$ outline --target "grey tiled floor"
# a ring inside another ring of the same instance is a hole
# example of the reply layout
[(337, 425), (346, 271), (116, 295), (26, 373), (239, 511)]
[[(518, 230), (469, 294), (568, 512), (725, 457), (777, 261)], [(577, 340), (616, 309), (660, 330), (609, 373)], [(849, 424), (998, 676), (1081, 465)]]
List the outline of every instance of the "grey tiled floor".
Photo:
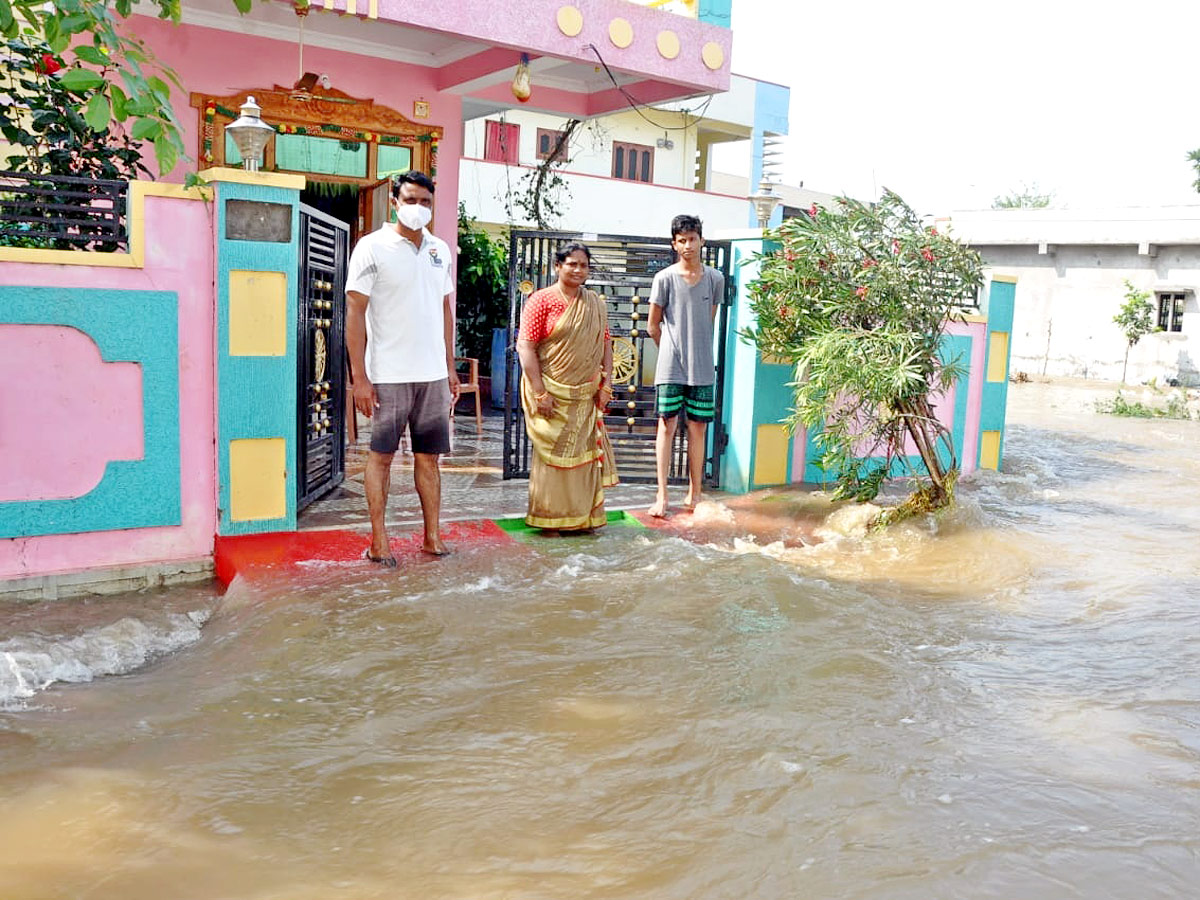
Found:
[[(504, 480), (502, 476), (503, 418), (497, 411), (484, 416), (482, 436), (477, 435), (473, 415), (458, 414), (453, 425), (452, 452), (442, 457), (442, 522), (522, 516), (526, 513), (528, 482), (522, 479)], [(299, 517), (299, 530), (364, 529), (369, 527), (363, 481), (369, 441), (369, 422), (361, 417), (358, 441), (347, 448), (345, 481), (331, 493), (307, 507)], [(419, 526), (423, 520), (413, 481), (413, 461), (410, 454), (401, 451), (394, 458), (387, 520), (389, 525), (402, 529)], [(644, 508), (653, 501), (655, 490), (651, 484), (621, 484), (606, 491), (608, 509)]]

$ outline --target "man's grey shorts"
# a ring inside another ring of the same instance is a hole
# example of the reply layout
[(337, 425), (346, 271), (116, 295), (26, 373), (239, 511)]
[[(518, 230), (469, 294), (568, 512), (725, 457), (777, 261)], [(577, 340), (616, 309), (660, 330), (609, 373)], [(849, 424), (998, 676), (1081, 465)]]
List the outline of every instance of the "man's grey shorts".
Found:
[(390, 454), (396, 452), (405, 429), (409, 427), (412, 452), (424, 454), (442, 454), (450, 451), (449, 418), (451, 407), (451, 396), (447, 377), (433, 382), (381, 384), (374, 385), (379, 404), (372, 419), (371, 451)]

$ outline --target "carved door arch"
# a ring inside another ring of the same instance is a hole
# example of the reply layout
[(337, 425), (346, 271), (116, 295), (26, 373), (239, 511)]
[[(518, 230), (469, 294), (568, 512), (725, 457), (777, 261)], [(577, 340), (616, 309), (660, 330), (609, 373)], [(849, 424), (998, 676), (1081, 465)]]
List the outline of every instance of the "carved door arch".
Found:
[(362, 145), (365, 152), (361, 173), (328, 173), (281, 167), (278, 163), (277, 141), (272, 141), (264, 155), (262, 170), (294, 172), (305, 175), (309, 180), (355, 185), (359, 188), (359, 220), (355, 232), (365, 231), (386, 212), (373, 208), (379, 204), (377, 187), (391, 166), (381, 164), (381, 157), (395, 156), (395, 151), (409, 150), (409, 168), (426, 172), (436, 179), (438, 147), (444, 128), (413, 122), (395, 110), (365, 98), (356, 98), (332, 88), (304, 91), (276, 85), (270, 88), (250, 88), (225, 97), (192, 92), (189, 103), (199, 111), (200, 118), (197, 157), (202, 167), (231, 165), (226, 156), (225, 126), (236, 119), (247, 96), (253, 96), (260, 107), (263, 120), (276, 127), (278, 134), (314, 138), (335, 139), (345, 145)]

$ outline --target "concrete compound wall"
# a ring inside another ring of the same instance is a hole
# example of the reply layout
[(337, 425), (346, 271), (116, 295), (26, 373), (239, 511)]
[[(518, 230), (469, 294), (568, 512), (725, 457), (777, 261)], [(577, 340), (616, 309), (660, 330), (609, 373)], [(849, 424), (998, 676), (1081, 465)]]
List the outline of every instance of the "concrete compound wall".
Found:
[[(733, 271), (739, 288), (729, 323), (724, 404), (729, 440), (721, 460), (721, 489), (742, 492), (769, 486), (799, 483), (821, 484), (827, 479), (819, 466), (815, 435), (801, 429), (790, 435), (783, 422), (793, 405), (793, 367), (764, 359), (757, 349), (736, 335), (753, 321), (747, 286), (757, 275), (758, 267), (753, 258), (763, 245), (760, 238), (735, 240)], [(998, 469), (1002, 462), (1010, 341), (1016, 280), (997, 276), (990, 281), (981, 314), (947, 326), (942, 346), (945, 358), (960, 357), (967, 365), (969, 373), (935, 403), (938, 418), (953, 434), (954, 451), (964, 475), (981, 468)], [(907, 464), (920, 469), (920, 460), (911, 447)]]
[(1029, 374), (1121, 380), (1126, 341), (1113, 319), (1125, 299), (1125, 280), (1140, 290), (1186, 292), (1182, 331), (1147, 334), (1130, 350), (1127, 381), (1134, 384), (1175, 379), (1185, 384), (1200, 384), (1200, 352), (1195, 339), (1200, 333), (1200, 312), (1196, 293), (1200, 288), (1200, 245), (1157, 246), (1155, 257), (1140, 253), (1137, 246), (1061, 245), (1041, 254), (1036, 246), (977, 246), (992, 271), (1010, 274), (1021, 279), (1012, 344), (1012, 370)]
[(134, 184), (130, 204), (131, 251), (118, 254), (86, 254), (69, 251), (0, 249), (0, 417), (0, 457), (6, 461), (0, 480), (0, 580), (102, 567), (209, 560), (215, 521), (212, 208), (195, 192), (168, 185)]

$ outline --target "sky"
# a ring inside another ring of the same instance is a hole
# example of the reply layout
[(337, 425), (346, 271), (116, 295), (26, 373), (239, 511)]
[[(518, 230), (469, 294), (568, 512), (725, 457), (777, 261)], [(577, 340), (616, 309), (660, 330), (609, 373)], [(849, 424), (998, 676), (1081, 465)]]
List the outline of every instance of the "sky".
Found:
[(1187, 153), (1200, 147), (1200, 0), (992, 0), (906, 0), (733, 0), (733, 72), (786, 85), (791, 89), (788, 147), (782, 180), (815, 190), (873, 200), (887, 186), (920, 212), (939, 215), (955, 209), (989, 208), (994, 198), (1029, 185), (1053, 194), (1054, 205), (1076, 208), (1200, 203)]

